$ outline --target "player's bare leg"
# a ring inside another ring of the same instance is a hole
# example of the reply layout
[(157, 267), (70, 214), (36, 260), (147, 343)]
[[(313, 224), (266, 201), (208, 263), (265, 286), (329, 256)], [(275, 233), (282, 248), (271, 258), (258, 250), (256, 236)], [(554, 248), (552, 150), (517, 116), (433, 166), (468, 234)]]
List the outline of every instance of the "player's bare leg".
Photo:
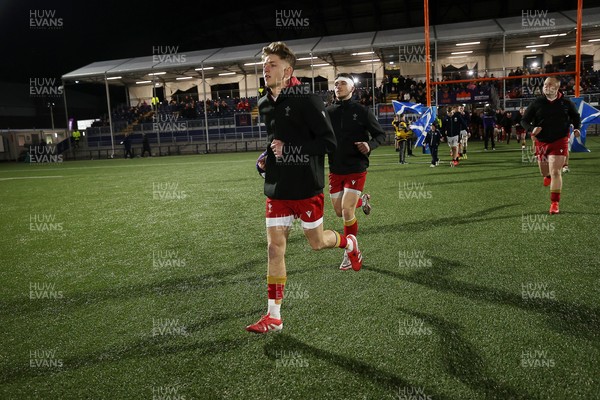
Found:
[(271, 276), (282, 277), (286, 276), (285, 254), (287, 243), (287, 239), (289, 235), (289, 227), (283, 226), (267, 227), (268, 262), (268, 275)]
[(551, 204), (550, 213), (555, 214), (559, 213), (559, 205), (562, 188), (562, 177), (561, 170), (566, 160), (566, 156), (550, 155), (548, 157), (548, 161), (551, 178), (550, 192)]
[(451, 166), (457, 166), (458, 164), (458, 148), (457, 146), (453, 146), (451, 151), (452, 153), (452, 159)]
[(265, 333), (271, 331), (280, 331), (283, 327), (280, 311), (286, 279), (285, 254), (289, 232), (289, 226), (272, 226), (267, 228), (268, 256), (268, 272), (267, 276), (268, 298), (268, 312), (257, 322), (246, 327), (246, 330), (255, 333)]
[(566, 155), (564, 164), (562, 168), (562, 172), (565, 173), (571, 172), (568, 164), (569, 162), (569, 154), (567, 151), (567, 155)]
[(321, 250), (327, 248), (333, 248), (337, 247), (345, 249), (351, 262), (352, 268), (356, 271), (360, 270), (362, 266), (362, 254), (358, 248), (358, 244), (355, 235), (341, 235), (337, 232), (332, 230), (323, 230), (323, 226), (321, 223), (319, 226), (309, 229), (304, 229), (304, 233), (310, 245), (313, 250)]
[(355, 213), (356, 208), (361, 195), (361, 192), (353, 190), (349, 190), (345, 189), (342, 197), (341, 206), (342, 210), (341, 211), (344, 222), (344, 227), (350, 227), (343, 232), (346, 234), (352, 234), (356, 236), (358, 231), (358, 227), (356, 218)]
[(543, 182), (544, 186), (550, 186), (551, 182), (550, 168), (549, 166), (548, 157), (546, 156), (540, 156), (542, 157), (538, 157), (538, 164), (540, 172), (543, 177)]
[[(336, 198), (332, 198), (332, 203), (337, 216), (343, 218), (344, 224), (344, 234), (347, 235), (351, 234), (356, 236), (358, 231), (358, 223), (355, 215), (355, 211), (360, 199), (360, 192), (353, 190), (344, 189), (344, 190), (341, 196)], [(344, 250), (343, 259), (339, 268), (342, 270), (347, 270), (351, 268), (351, 263), (347, 253)]]

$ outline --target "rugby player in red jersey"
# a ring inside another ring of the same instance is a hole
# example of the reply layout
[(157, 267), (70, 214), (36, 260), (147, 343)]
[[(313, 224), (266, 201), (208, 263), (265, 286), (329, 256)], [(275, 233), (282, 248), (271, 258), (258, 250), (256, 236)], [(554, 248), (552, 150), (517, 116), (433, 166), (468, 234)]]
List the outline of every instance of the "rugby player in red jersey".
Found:
[(355, 235), (342, 235), (332, 230), (323, 230), (324, 186), (324, 154), (333, 152), (336, 147), (335, 135), (321, 98), (311, 93), (308, 86), (302, 85), (293, 75), (296, 58), (293, 52), (283, 42), (274, 42), (262, 49), (263, 74), (268, 93), (259, 100), (258, 107), (267, 129), (269, 143), (264, 161), (265, 178), (264, 191), (266, 197), (266, 219), (268, 250), (268, 272), (267, 276), (268, 310), (257, 322), (246, 327), (249, 332), (260, 333), (282, 330), (283, 326), (280, 310), (287, 278), (286, 273), (285, 255), (289, 230), (295, 218), (300, 218), (306, 239), (313, 250), (338, 247), (346, 250), (354, 271), (362, 268), (362, 257)]

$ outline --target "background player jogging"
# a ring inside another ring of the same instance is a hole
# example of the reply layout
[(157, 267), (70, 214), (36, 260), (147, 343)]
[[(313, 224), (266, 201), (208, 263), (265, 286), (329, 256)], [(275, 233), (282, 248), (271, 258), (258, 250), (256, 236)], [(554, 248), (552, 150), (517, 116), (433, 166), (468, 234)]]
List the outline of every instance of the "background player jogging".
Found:
[[(328, 155), (330, 172), (329, 177), (329, 191), (332, 203), (337, 216), (343, 218), (344, 224), (344, 234), (357, 236), (358, 230), (358, 222), (354, 211), (361, 204), (366, 215), (370, 212), (370, 195), (362, 193), (365, 185), (370, 152), (384, 142), (387, 135), (380, 125), (371, 109), (351, 99), (355, 88), (353, 77), (349, 74), (341, 73), (335, 79), (335, 93), (337, 101), (327, 108), (335, 134), (337, 145), (336, 150)], [(339, 269), (346, 270), (351, 269), (351, 263), (348, 257), (348, 253), (344, 252), (343, 259)]]

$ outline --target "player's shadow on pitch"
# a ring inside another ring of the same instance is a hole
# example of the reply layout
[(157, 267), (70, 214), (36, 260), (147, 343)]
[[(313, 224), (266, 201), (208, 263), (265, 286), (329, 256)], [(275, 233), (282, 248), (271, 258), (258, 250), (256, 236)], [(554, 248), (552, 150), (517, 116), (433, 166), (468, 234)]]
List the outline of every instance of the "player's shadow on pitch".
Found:
[[(240, 335), (232, 339), (223, 338), (198, 342), (193, 334), (233, 320), (237, 321), (246, 317), (253, 318), (264, 309), (258, 309), (216, 314), (195, 323), (185, 325), (187, 335), (154, 335), (151, 320), (147, 331), (143, 332), (141, 338), (129, 342), (119, 341), (116, 345), (106, 348), (101, 348), (91, 353), (70, 357), (61, 357), (62, 367), (56, 369), (57, 373), (66, 373), (83, 368), (92, 368), (104, 364), (117, 363), (127, 360), (135, 359), (144, 360), (159, 357), (171, 357), (179, 353), (186, 353), (193, 352), (195, 358), (200, 360), (204, 357), (214, 357), (248, 345), (248, 333), (240, 326)], [(20, 363), (14, 366), (10, 366), (0, 369), (0, 385), (37, 377), (47, 377), (49, 370), (44, 368), (32, 368), (26, 363)]]
[[(309, 360), (312, 357), (338, 367), (356, 375), (365, 380), (371, 381), (375, 385), (384, 387), (392, 393), (397, 393), (399, 389), (406, 388), (411, 389), (417, 386), (424, 386), (411, 384), (405, 379), (388, 371), (378, 368), (361, 360), (338, 354), (312, 346), (284, 333), (280, 333), (273, 336), (271, 340), (264, 345), (264, 355), (275, 363), (278, 358), (278, 354), (288, 354), (293, 353)], [(424, 391), (434, 399), (451, 399), (449, 397), (426, 388)]]
[[(24, 293), (23, 297), (1, 303), (2, 308), (10, 313), (18, 313), (22, 314), (39, 312), (48, 313), (56, 312), (62, 314), (73, 308), (93, 306), (104, 301), (127, 300), (150, 296), (168, 296), (178, 293), (188, 294), (192, 292), (218, 287), (235, 287), (241, 285), (265, 285), (265, 279), (262, 273), (266, 263), (266, 259), (258, 258), (235, 264), (230, 267), (205, 274), (170, 278), (154, 282), (149, 282), (140, 284), (115, 287), (109, 287), (96, 290), (74, 293), (65, 292), (64, 297), (58, 300), (41, 299), (37, 301), (31, 301)], [(300, 270), (288, 270), (288, 276), (305, 273), (311, 269), (318, 270), (318, 266), (304, 268)]]
[(537, 298), (525, 298), (520, 294), (508, 292), (497, 288), (492, 288), (456, 280), (451, 277), (452, 272), (464, 266), (459, 262), (438, 257), (431, 256), (432, 266), (428, 268), (423, 268), (408, 274), (403, 274), (375, 267), (369, 267), (368, 270), (400, 280), (422, 285), (438, 291), (447, 293), (477, 301), (481, 301), (513, 307), (526, 311), (536, 312), (545, 316), (547, 325), (555, 331), (595, 342), (600, 331), (600, 310), (588, 306), (564, 302), (553, 299)]
[(455, 377), (478, 393), (482, 394), (484, 398), (493, 399), (497, 398), (504, 399), (534, 399), (539, 398), (529, 393), (518, 390), (489, 376), (484, 360), (473, 345), (462, 337), (460, 325), (438, 317), (434, 315), (406, 309), (400, 307), (400, 312), (418, 319), (433, 330), (440, 340), (440, 348), (441, 360), (447, 373)]
[(404, 223), (397, 223), (385, 225), (381, 224), (375, 226), (373, 225), (362, 228), (363, 234), (388, 234), (393, 231), (400, 232), (424, 232), (444, 226), (458, 226), (483, 222), (489, 222), (495, 220), (504, 220), (516, 217), (513, 215), (505, 215), (491, 216), (492, 213), (511, 207), (517, 206), (519, 204), (505, 204), (478, 211), (475, 211), (469, 214), (462, 216), (454, 216), (446, 217), (430, 220), (423, 220)]

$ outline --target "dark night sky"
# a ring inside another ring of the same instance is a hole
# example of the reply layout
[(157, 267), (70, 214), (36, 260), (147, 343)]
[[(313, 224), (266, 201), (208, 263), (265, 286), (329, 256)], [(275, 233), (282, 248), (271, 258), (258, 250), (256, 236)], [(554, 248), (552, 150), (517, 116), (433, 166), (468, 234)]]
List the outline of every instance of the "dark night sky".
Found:
[[(30, 78), (59, 79), (63, 75), (93, 62), (152, 55), (153, 46), (177, 46), (180, 53), (198, 50), (250, 44), (260, 44), (276, 41), (423, 26), (423, 0), (350, 0), (327, 2), (321, 0), (297, 1), (286, 0), (236, 3), (224, 1), (160, 2), (160, 6), (153, 2), (117, 0), (0, 0), (0, 30), (3, 59), (0, 63), (0, 129), (46, 126), (51, 117), (46, 98), (34, 98), (29, 94)], [(556, 11), (577, 9), (577, 0), (430, 0), (430, 24), (435, 25), (521, 15), (524, 9)], [(100, 85), (89, 84), (70, 89), (69, 112), (78, 118), (95, 118), (106, 112), (104, 88)], [(302, 29), (284, 29), (275, 25), (275, 14), (281, 10), (294, 10), (310, 20), (310, 27)], [(62, 20), (62, 26), (57, 29), (35, 29), (30, 26), (30, 10), (54, 13), (54, 17)], [(117, 95), (115, 102), (124, 102), (124, 90), (112, 87), (111, 96)], [(600, 6), (600, 0), (584, 0), (585, 7)], [(57, 114), (64, 113), (62, 101), (55, 105)]]
[[(303, 2), (292, 1), (248, 2), (235, 6), (229, 2), (161, 2), (161, 8), (152, 2), (103, 0), (69, 1), (37, 0), (0, 0), (0, 29), (4, 59), (0, 66), (2, 74), (1, 81), (28, 82), (29, 77), (57, 77), (95, 61), (134, 57), (152, 54), (152, 46), (163, 45), (179, 46), (179, 52), (278, 40), (417, 26), (423, 25), (423, 4), (421, 0), (375, 0), (363, 1), (349, 0), (330, 3), (315, 0)], [(551, 11), (573, 9), (577, 6), (576, 1), (505, 0), (501, 1), (471, 0), (466, 1), (430, 0), (431, 23), (436, 24), (515, 15), (519, 15), (523, 8), (547, 9)], [(282, 9), (302, 10), (303, 16), (310, 18), (310, 29), (292, 31), (275, 27), (275, 11)], [(30, 24), (30, 10), (44, 10), (55, 11), (55, 18), (62, 18), (63, 26), (59, 29), (31, 29)], [(585, 7), (597, 6), (600, 1), (585, 0)]]

